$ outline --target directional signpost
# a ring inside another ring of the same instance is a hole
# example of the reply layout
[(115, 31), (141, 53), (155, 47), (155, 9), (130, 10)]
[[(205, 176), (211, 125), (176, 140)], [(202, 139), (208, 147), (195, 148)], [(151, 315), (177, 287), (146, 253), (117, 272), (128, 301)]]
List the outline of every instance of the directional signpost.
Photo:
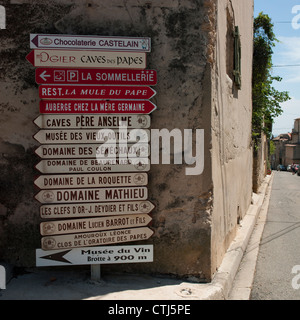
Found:
[(78, 218), (82, 217), (105, 216), (120, 215), (125, 214), (129, 214), (150, 213), (154, 209), (154, 205), (150, 201), (146, 200), (147, 201), (131, 201), (111, 203), (102, 202), (92, 203), (84, 203), (75, 204), (77, 203), (59, 204), (45, 204), (40, 207), (40, 214), (41, 218), (48, 219), (55, 219)]
[(145, 187), (122, 187), (118, 188), (100, 188), (78, 189), (71, 189), (49, 190), (42, 190), (34, 197), (41, 203), (72, 203), (95, 202), (110, 202), (132, 200), (146, 200), (148, 195), (148, 189)]
[(63, 50), (41, 49), (34, 49), (25, 57), (34, 67), (68, 67), (75, 68), (79, 67), (86, 68), (110, 68), (133, 69), (146, 69), (146, 53), (136, 52), (113, 52), (94, 51), (90, 52), (86, 50)]
[(150, 138), (150, 131), (147, 129), (132, 129), (128, 130), (108, 129), (105, 128), (97, 130), (96, 129), (64, 130), (41, 130), (35, 134), (33, 138), (42, 144), (82, 144), (95, 143), (99, 144), (104, 143), (138, 143), (148, 143)]
[(72, 175), (68, 174), (64, 175), (44, 175), (40, 176), (34, 181), (35, 185), (41, 189), (73, 188), (99, 188), (104, 187), (125, 186), (148, 185), (148, 177), (147, 173), (113, 173), (109, 174), (103, 173), (105, 174), (80, 174)]
[(53, 235), (62, 234), (79, 233), (93, 231), (103, 231), (108, 230), (128, 228), (140, 227), (148, 225), (152, 219), (149, 215), (145, 214), (135, 214), (133, 215), (127, 215), (108, 217), (102, 217), (83, 219), (73, 219), (53, 221), (42, 222), (40, 225), (40, 229), (41, 235)]
[(40, 100), (40, 113), (45, 114), (101, 114), (149, 114), (154, 111), (156, 107), (151, 101), (145, 100), (123, 100), (111, 100), (107, 101), (103, 100), (81, 100), (77, 101), (67, 100)]
[[(152, 88), (144, 86), (120, 86), (78, 85), (41, 85), (39, 88), (39, 94), (40, 98), (45, 99), (119, 99), (117, 100), (126, 99), (150, 99), (157, 93)], [(111, 113), (109, 109), (106, 113)]]
[(95, 128), (99, 129), (106, 128), (119, 128), (121, 121), (128, 129), (135, 128), (149, 128), (151, 119), (149, 115), (130, 115), (126, 114), (122, 115), (117, 115), (107, 114), (103, 115), (93, 114), (95, 115), (85, 114), (75, 115), (71, 114), (67, 115), (57, 114), (44, 114), (37, 117), (34, 122), (39, 128), (44, 129), (86, 129)]
[(37, 68), (35, 76), (37, 84), (78, 84), (101, 85), (131, 85), (152, 86), (157, 84), (157, 72), (154, 70), (142, 70), (128, 69), (124, 70), (114, 69), (102, 69), (66, 68)]
[(34, 49), (37, 48), (70, 49), (77, 49), (109, 51), (114, 51), (112, 50), (121, 51), (146, 52), (150, 52), (151, 48), (151, 39), (147, 37), (115, 37), (101, 36), (79, 35), (72, 35), (50, 34), (30, 34), (30, 48)]
[[(98, 160), (98, 164), (110, 163), (113, 164), (130, 164), (129, 160), (144, 158), (146, 158), (150, 155), (149, 146), (148, 144), (142, 142), (137, 145), (127, 144), (124, 145), (120, 144), (103, 143), (103, 144), (81, 144), (66, 144), (56, 145), (52, 144), (39, 146), (35, 151), (38, 156), (43, 159), (56, 159), (60, 158), (64, 159), (66, 158), (70, 159), (79, 158), (93, 158)], [(80, 161), (79, 165), (84, 165), (88, 163)], [(117, 162), (117, 157), (119, 158)], [(49, 143), (50, 141), (46, 141)]]
[(41, 242), (41, 246), (43, 250), (64, 249), (83, 247), (95, 245), (102, 245), (115, 244), (123, 242), (129, 242), (145, 240), (149, 239), (154, 233), (150, 228), (146, 227), (140, 227), (136, 228), (132, 228), (116, 230), (111, 230), (91, 232), (76, 234), (53, 235), (49, 236), (42, 237)]
[(36, 266), (59, 266), (68, 265), (105, 264), (126, 263), (153, 262), (153, 245), (131, 245), (129, 246), (110, 246), (90, 247), (70, 249), (45, 251), (40, 249), (36, 249)]
[(123, 162), (122, 159), (107, 159), (106, 163), (102, 163), (94, 159), (85, 159), (55, 159), (41, 160), (35, 167), (38, 171), (44, 174), (71, 173), (87, 173), (128, 172), (146, 172), (150, 170), (150, 162), (148, 158), (137, 158), (136, 162), (125, 158)]
[(33, 121), (40, 130), (32, 137), (41, 144), (34, 152), (42, 159), (35, 167), (41, 174), (34, 182), (39, 190), (35, 197), (40, 203), (40, 217), (47, 220), (40, 223), (41, 241), (41, 249), (36, 250), (36, 266), (90, 264), (92, 274), (96, 271), (98, 281), (100, 276), (100, 264), (106, 263), (153, 262), (153, 245), (104, 247), (104, 245), (146, 240), (155, 233), (147, 226), (152, 219), (149, 215), (155, 206), (148, 200), (148, 179), (150, 147), (150, 115), (157, 108), (149, 99), (153, 98), (157, 92), (150, 87), (157, 84), (157, 72), (153, 70), (146, 70), (146, 53), (151, 51), (151, 39), (146, 37), (115, 37), (49, 34), (30, 34), (31, 51), (26, 58), (36, 68), (35, 79), (39, 85), (40, 115)]

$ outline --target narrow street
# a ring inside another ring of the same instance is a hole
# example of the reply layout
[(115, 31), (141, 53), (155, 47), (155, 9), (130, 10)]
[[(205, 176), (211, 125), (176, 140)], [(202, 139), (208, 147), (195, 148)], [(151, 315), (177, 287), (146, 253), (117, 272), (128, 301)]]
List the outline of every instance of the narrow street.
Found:
[(275, 172), (267, 217), (260, 245), (250, 300), (296, 300), (300, 299), (300, 210), (300, 177), (289, 172)]

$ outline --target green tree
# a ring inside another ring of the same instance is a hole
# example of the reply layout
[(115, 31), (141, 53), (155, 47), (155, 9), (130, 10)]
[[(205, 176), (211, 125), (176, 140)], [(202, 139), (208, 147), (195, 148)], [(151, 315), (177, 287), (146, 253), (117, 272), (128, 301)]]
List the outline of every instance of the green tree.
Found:
[(275, 142), (274, 144), (273, 140), (270, 140), (269, 145), (269, 153), (270, 155), (274, 155), (276, 150)]
[(273, 48), (278, 40), (277, 40), (273, 31), (273, 25), (270, 18), (267, 14), (260, 12), (258, 16), (254, 20), (254, 39), (253, 66), (252, 95), (253, 103), (252, 126), (252, 135), (255, 148), (259, 145), (260, 138), (262, 133), (266, 134), (269, 139), (271, 137), (272, 125), (274, 118), (280, 115), (283, 111), (280, 104), (290, 99), (288, 92), (285, 91), (281, 92), (272, 87), (273, 81), (280, 81), (283, 79), (277, 76), (272, 76), (272, 60)]

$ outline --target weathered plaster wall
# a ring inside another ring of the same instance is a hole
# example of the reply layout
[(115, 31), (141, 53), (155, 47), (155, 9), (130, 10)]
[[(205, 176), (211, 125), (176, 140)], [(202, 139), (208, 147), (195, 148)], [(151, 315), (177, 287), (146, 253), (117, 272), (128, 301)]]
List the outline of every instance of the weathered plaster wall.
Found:
[(268, 163), (267, 165), (268, 153), (268, 144), (266, 135), (262, 133), (262, 136), (260, 140), (259, 139), (259, 144), (254, 152), (253, 157), (253, 192), (257, 193), (267, 173), (267, 169)]
[[(213, 77), (213, 92), (212, 97), (213, 101), (212, 116), (212, 156), (213, 196), (214, 200), (212, 226), (212, 273), (218, 267), (227, 248), (235, 235), (238, 224), (245, 214), (251, 202), (252, 190), (252, 161), (251, 128), (252, 107), (251, 98), (253, 18), (251, 13), (253, 12), (253, 1), (225, 0), (218, 0), (216, 47)], [(241, 90), (237, 89), (233, 81), (232, 70), (233, 44), (231, 40), (234, 26), (239, 26), (241, 43), (241, 73), (242, 83)]]
[(1, 70), (1, 105), (1, 158), (0, 231), (1, 257), (13, 263), (21, 265), (34, 265), (34, 249), (40, 246), (38, 203), (32, 198), (37, 191), (33, 186), (34, 179), (39, 173), (33, 169), (38, 160), (33, 151), (38, 146), (31, 136), (39, 130), (31, 122), (38, 114), (38, 90), (34, 80), (34, 69), (24, 58), (29, 52), (29, 33), (38, 33), (90, 34), (128, 36), (146, 36), (152, 38), (152, 52), (147, 55), (147, 67), (158, 70), (157, 96), (151, 100), (159, 107), (152, 115), (152, 128), (182, 129), (194, 129), (199, 128), (205, 130), (205, 169), (201, 176), (185, 176), (185, 165), (152, 165), (149, 177), (149, 199), (156, 205), (156, 209), (152, 212), (154, 236), (146, 242), (154, 244), (154, 254), (155, 258), (154, 263), (111, 267), (120, 270), (176, 274), (181, 276), (194, 275), (202, 279), (209, 280), (211, 276), (210, 255), (212, 191), (212, 184), (210, 158), (210, 89), (211, 85), (210, 70), (213, 48), (208, 32), (213, 28), (214, 11), (211, 11), (210, 1), (141, 1), (133, 0), (125, 1), (117, 0), (85, 1), (75, 0), (53, 1), (14, 1), (15, 4), (5, 3), (7, 11), (7, 29), (2, 31), (0, 56)]
[(242, 37), (242, 90), (236, 91), (226, 75), (226, 46), (227, 6), (231, 1), (219, 0), (174, 0), (170, 1), (154, 0), (145, 1), (131, 0), (58, 0), (16, 0), (3, 2), (7, 10), (7, 30), (1, 30), (0, 67), (0, 126), (1, 130), (0, 147), (0, 258), (22, 266), (34, 265), (35, 248), (40, 247), (38, 203), (32, 198), (37, 191), (33, 186), (34, 178), (39, 174), (33, 167), (39, 160), (33, 151), (38, 145), (32, 137), (38, 130), (31, 121), (38, 116), (38, 88), (34, 81), (34, 69), (24, 58), (29, 52), (29, 33), (87, 34), (125, 36), (144, 36), (152, 38), (152, 52), (147, 54), (147, 69), (157, 69), (158, 75), (157, 95), (151, 100), (159, 107), (151, 115), (153, 129), (204, 129), (205, 135), (204, 158), (204, 171), (200, 176), (185, 176), (186, 165), (152, 165), (149, 175), (149, 198), (157, 207), (152, 211), (154, 236), (147, 241), (140, 242), (154, 244), (154, 263), (105, 266), (104, 270), (150, 272), (183, 276), (196, 276), (202, 280), (210, 280), (235, 233), (238, 217), (243, 217), (251, 199), (251, 172), (252, 162), (250, 141), (251, 105), (251, 75), (250, 68), (252, 52), (250, 39), (252, 0), (243, 1), (233, 0), (230, 14), (234, 14), (235, 24), (239, 25)]
[(70, 10), (70, 8), (53, 2), (42, 2), (20, 1), (2, 1), (1, 3), (6, 9), (6, 29), (0, 31), (0, 158), (0, 258), (22, 266), (35, 264), (35, 253), (33, 248), (38, 247), (40, 239), (39, 232), (39, 204), (32, 198), (37, 191), (33, 185), (34, 178), (39, 174), (33, 167), (39, 161), (34, 152), (37, 143), (33, 140), (32, 135), (37, 132), (37, 127), (32, 123), (39, 113), (38, 108), (38, 91), (34, 76), (34, 68), (24, 59), (29, 50), (29, 33), (33, 30), (41, 30), (47, 33), (54, 32), (53, 22), (60, 18)]

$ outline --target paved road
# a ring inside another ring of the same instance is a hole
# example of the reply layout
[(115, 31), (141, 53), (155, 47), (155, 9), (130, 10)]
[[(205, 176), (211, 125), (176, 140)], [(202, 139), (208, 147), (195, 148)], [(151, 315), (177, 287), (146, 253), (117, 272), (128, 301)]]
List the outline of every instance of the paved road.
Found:
[(287, 172), (275, 172), (267, 219), (261, 241), (251, 295), (251, 300), (300, 300), (300, 177)]

